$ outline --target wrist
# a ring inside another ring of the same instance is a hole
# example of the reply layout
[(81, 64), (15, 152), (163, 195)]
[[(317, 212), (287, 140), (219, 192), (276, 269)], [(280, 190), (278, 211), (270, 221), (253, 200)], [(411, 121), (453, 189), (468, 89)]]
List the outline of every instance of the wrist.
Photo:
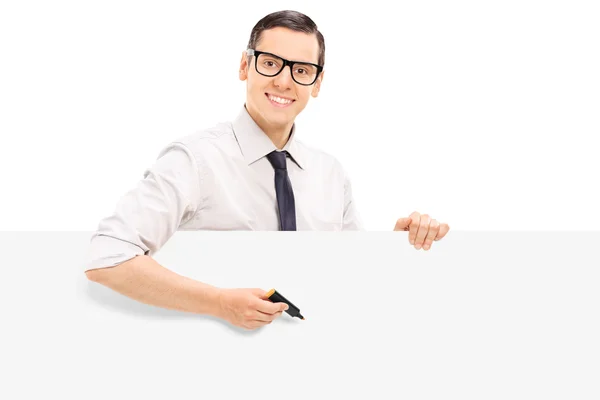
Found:
[(220, 288), (212, 286), (207, 286), (204, 291), (203, 302), (206, 307), (203, 307), (204, 311), (203, 313), (215, 317), (220, 317), (222, 313), (222, 307), (224, 291)]

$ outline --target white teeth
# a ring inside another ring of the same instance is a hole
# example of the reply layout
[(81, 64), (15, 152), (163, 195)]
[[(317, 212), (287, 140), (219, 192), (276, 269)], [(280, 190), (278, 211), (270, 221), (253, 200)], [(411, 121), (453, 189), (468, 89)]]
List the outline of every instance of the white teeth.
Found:
[(280, 98), (275, 96), (269, 95), (269, 99), (283, 105), (291, 103), (293, 101), (286, 99)]

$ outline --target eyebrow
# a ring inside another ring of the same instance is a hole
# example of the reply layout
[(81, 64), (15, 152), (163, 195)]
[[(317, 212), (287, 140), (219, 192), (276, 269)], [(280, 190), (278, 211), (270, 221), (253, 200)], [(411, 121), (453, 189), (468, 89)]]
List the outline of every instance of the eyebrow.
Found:
[(256, 50), (276, 56), (291, 62), (302, 63), (308, 64), (319, 65), (318, 62), (304, 61), (297, 60), (291, 59), (286, 58), (276, 53), (269, 51), (265, 50), (261, 50), (257, 48)]

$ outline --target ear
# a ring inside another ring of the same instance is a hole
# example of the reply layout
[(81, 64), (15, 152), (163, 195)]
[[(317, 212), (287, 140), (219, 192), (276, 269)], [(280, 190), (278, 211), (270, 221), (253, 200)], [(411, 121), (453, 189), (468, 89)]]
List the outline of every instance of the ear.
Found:
[(239, 78), (242, 82), (248, 78), (248, 57), (246, 52), (244, 51), (241, 58), (239, 70)]
[(312, 97), (317, 98), (320, 90), (320, 88), (321, 84), (324, 77), (325, 70), (323, 70), (317, 79), (313, 86), (313, 88), (311, 92)]

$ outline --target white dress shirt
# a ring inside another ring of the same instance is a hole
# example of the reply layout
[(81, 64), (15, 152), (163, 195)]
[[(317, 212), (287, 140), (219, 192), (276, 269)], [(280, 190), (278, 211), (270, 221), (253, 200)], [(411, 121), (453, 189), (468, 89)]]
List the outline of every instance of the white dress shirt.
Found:
[[(231, 122), (223, 123), (178, 139), (163, 148), (154, 164), (144, 172), (142, 179), (119, 200), (113, 213), (101, 220), (91, 239), (86, 270), (117, 265), (138, 255), (154, 255), (177, 230), (252, 230), (259, 231), (280, 229), (273, 168), (265, 155), (277, 149), (274, 144), (249, 115), (244, 106), (238, 116)], [(295, 198), (297, 230), (339, 231), (344, 230), (363, 230), (362, 222), (354, 204), (350, 181), (343, 167), (333, 156), (304, 144), (297, 139), (296, 124), (284, 149), (288, 152), (287, 167)]]

